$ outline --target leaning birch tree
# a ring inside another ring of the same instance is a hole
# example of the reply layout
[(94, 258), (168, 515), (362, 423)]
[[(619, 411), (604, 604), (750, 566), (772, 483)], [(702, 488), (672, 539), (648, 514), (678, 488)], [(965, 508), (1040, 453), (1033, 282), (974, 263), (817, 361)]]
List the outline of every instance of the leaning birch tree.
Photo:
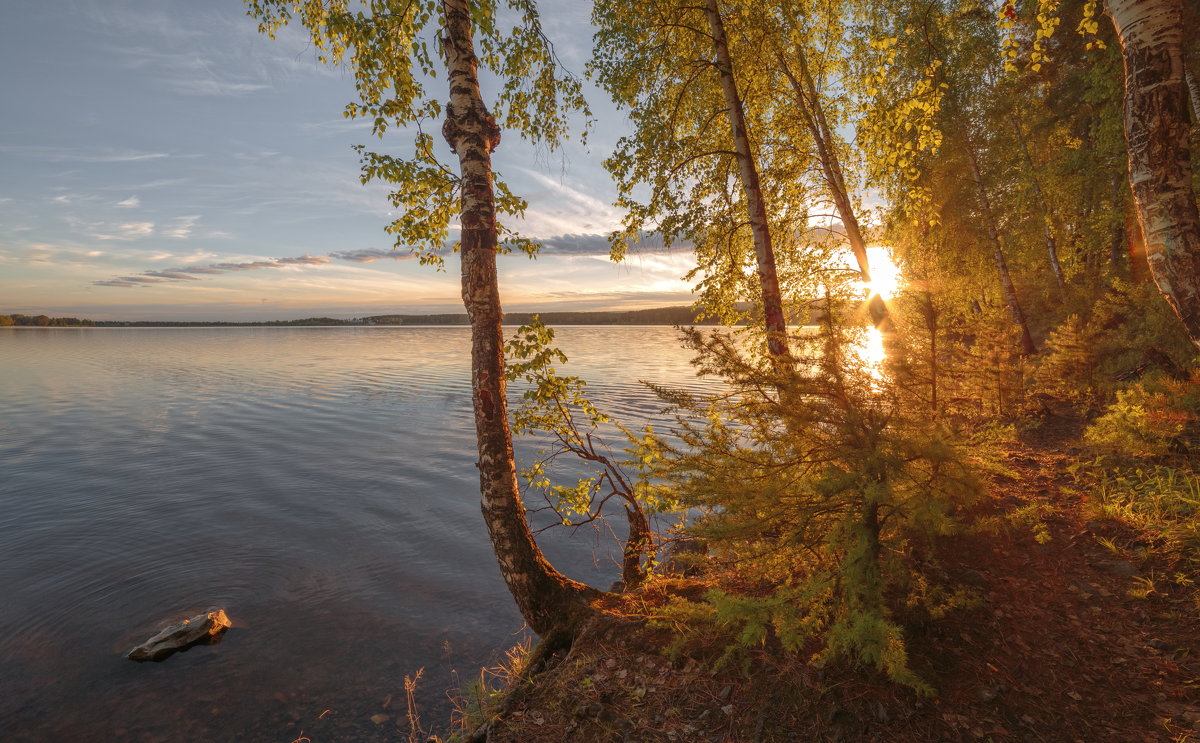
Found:
[[(249, 14), (259, 20), (261, 30), (270, 34), (294, 19), (306, 27), (322, 61), (351, 67), (360, 99), (347, 105), (345, 116), (370, 118), (379, 137), (393, 127), (415, 133), (407, 157), (374, 154), (360, 147), (363, 181), (380, 179), (396, 187), (390, 199), (403, 213), (387, 230), (396, 235), (397, 246), (414, 248), (425, 262), (439, 262), (454, 219), (459, 220), (463, 300), (471, 325), (472, 390), (483, 514), (504, 580), (531, 630), (548, 639), (567, 642), (590, 615), (599, 591), (565, 577), (546, 560), (531, 534), (519, 489), (508, 414), (496, 253), (505, 246), (532, 249), (531, 243), (506, 230), (497, 219), (500, 214), (519, 216), (526, 205), (495, 179), (490, 156), (500, 143), (502, 128), (553, 148), (566, 136), (570, 111), (584, 109), (578, 81), (560, 72), (531, 0), (410, 0), (248, 0)], [(498, 78), (501, 90), (490, 108), (484, 100), (478, 76), (481, 64)], [(426, 129), (444, 114), (441, 133), (456, 162), (447, 164)], [(429, 87), (438, 75), (448, 82), (448, 101), (443, 105)], [(497, 17), (505, 9), (511, 24)]]

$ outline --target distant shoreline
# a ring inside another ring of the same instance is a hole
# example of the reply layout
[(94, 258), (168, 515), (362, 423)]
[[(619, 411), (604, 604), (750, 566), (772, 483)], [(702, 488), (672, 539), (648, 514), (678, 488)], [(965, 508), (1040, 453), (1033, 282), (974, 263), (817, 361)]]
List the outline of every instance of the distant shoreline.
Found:
[[(95, 320), (70, 317), (29, 316), (20, 314), (0, 315), (0, 327), (267, 327), (468, 326), (470, 321), (465, 313), (440, 313), (436, 314), (389, 314), (346, 319), (319, 317), (285, 320), (235, 322), (231, 321), (137, 321)], [(548, 325), (625, 325), (636, 326), (717, 325), (716, 321), (709, 319), (698, 321), (691, 306), (675, 306), (651, 309), (622, 311), (580, 311), (512, 312), (504, 314), (505, 325), (527, 325), (535, 315)]]

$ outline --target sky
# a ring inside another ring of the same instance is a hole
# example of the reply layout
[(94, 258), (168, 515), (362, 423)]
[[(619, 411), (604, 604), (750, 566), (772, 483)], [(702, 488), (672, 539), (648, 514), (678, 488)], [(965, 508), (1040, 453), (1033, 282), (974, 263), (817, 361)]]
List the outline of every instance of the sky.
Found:
[[(382, 152), (398, 152), (404, 134), (374, 139), (367, 123), (342, 118), (344, 104), (356, 99), (351, 73), (319, 63), (302, 29), (285, 29), (274, 41), (260, 34), (240, 0), (53, 0), (6, 4), (0, 34), (0, 99), (0, 312), (122, 320), (255, 320), (461, 311), (457, 259), (448, 258), (445, 271), (420, 265), (383, 230), (393, 216), (383, 183), (360, 184), (355, 143)], [(524, 222), (514, 226), (545, 244), (537, 261), (516, 255), (500, 257), (501, 298), (509, 311), (631, 309), (689, 303), (693, 295), (680, 277), (693, 265), (689, 250), (643, 250), (619, 266), (608, 259), (605, 234), (619, 225), (615, 188), (601, 164), (629, 125), (599, 91), (590, 87), (589, 100), (597, 119), (586, 148), (574, 142), (552, 155), (507, 136), (494, 156), (494, 167), (529, 204)], [(567, 67), (581, 74), (591, 46), (590, 3), (579, 0), (543, 2), (547, 31)]]

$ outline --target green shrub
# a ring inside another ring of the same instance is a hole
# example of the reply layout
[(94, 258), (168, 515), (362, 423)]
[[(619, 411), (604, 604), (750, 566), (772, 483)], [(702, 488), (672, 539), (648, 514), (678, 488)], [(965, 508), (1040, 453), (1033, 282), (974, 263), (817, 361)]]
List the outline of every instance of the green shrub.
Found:
[(1101, 452), (1122, 459), (1132, 459), (1186, 454), (1196, 445), (1200, 428), (1200, 371), (1188, 379), (1176, 380), (1161, 374), (1150, 375), (1116, 392), (1116, 399), (1084, 432), (1084, 441)]
[(657, 470), (687, 505), (699, 510), (693, 530), (707, 542), (729, 585), (708, 592), (705, 606), (677, 602), (673, 617), (723, 630), (730, 644), (721, 661), (729, 662), (738, 652), (774, 642), (789, 652), (812, 646), (821, 661), (848, 658), (882, 671), (895, 681), (924, 690), (924, 684), (909, 670), (902, 630), (894, 617), (896, 607), (929, 597), (911, 559), (916, 546), (957, 529), (956, 511), (980, 491), (971, 457), (917, 396), (906, 396), (888, 372), (855, 357), (853, 331), (830, 326), (804, 339), (793, 371), (779, 372), (766, 360), (746, 355), (732, 336), (687, 334), (702, 372), (725, 378), (732, 393), (700, 400), (678, 392), (666, 396), (683, 411), (677, 433), (684, 445), (672, 447)]

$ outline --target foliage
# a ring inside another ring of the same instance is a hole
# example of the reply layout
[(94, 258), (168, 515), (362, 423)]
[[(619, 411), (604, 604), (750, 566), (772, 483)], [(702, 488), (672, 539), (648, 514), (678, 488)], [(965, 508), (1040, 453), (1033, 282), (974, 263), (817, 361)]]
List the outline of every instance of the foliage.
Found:
[[(849, 353), (852, 331), (830, 322), (823, 329), (800, 340), (806, 352), (794, 373), (783, 378), (740, 350), (734, 337), (690, 331), (686, 337), (702, 373), (726, 379), (731, 389), (728, 395), (696, 399), (677, 392), (669, 398), (682, 407), (678, 434), (683, 442), (659, 469), (687, 505), (700, 510), (694, 529), (743, 591), (712, 591), (708, 596), (710, 621), (731, 628), (737, 648), (762, 645), (771, 637), (787, 650), (798, 651), (815, 642), (820, 659), (851, 658), (886, 672), (893, 680), (920, 688), (923, 684), (908, 670), (902, 630), (894, 618), (894, 607), (916, 598), (912, 556), (919, 545), (957, 529), (957, 511), (977, 495), (979, 487), (970, 457), (915, 399), (905, 397), (884, 377)], [(693, 609), (694, 618), (703, 618), (705, 610)]]
[(1040, 388), (1062, 399), (1089, 402), (1100, 393), (1102, 383), (1098, 368), (1097, 341), (1100, 333), (1078, 315), (1069, 315), (1059, 327), (1050, 333), (1035, 376), (1035, 384)]
[[(446, 158), (448, 152), (426, 128), (439, 129), (444, 106), (429, 86), (442, 72), (438, 58), (441, 3), (435, 0), (247, 0), (248, 14), (259, 20), (259, 31), (272, 35), (294, 19), (305, 27), (321, 62), (350, 67), (360, 99), (345, 106), (344, 117), (371, 119), (373, 133), (380, 138), (390, 129), (404, 130), (411, 138), (406, 152), (400, 156), (372, 152), (358, 145), (363, 183), (380, 179), (396, 188), (388, 197), (401, 214), (386, 229), (395, 236), (395, 248), (413, 250), (422, 262), (442, 266), (451, 227), (459, 212), (459, 175)], [(488, 107), (501, 127), (552, 150), (568, 136), (573, 114), (589, 115), (579, 79), (561, 70), (549, 40), (545, 37), (534, 0), (479, 0), (469, 4), (480, 68), (496, 77), (498, 93)], [(496, 178), (496, 206), (499, 213), (521, 218), (527, 203)], [(500, 226), (501, 250), (518, 249), (534, 254), (536, 243)]]
[[(650, 518), (671, 512), (679, 506), (670, 492), (654, 485), (648, 477), (649, 470), (661, 456), (661, 446), (649, 426), (641, 435), (613, 422), (596, 408), (586, 394), (586, 382), (575, 376), (560, 376), (553, 364), (567, 362), (567, 355), (552, 345), (555, 333), (535, 315), (529, 324), (519, 327), (504, 348), (510, 360), (506, 372), (509, 380), (526, 383), (521, 403), (510, 410), (514, 434), (539, 435), (548, 443), (521, 472), (529, 485), (545, 494), (547, 503), (562, 525), (599, 524), (605, 518), (605, 508), (615, 497), (624, 507), (628, 524), (623, 579), (630, 587), (640, 581), (656, 549)], [(589, 471), (571, 484), (554, 484), (550, 468), (565, 454), (577, 465), (584, 464)], [(620, 458), (607, 439), (614, 432), (624, 442), (626, 458)]]
[(1161, 373), (1151, 374), (1116, 391), (1115, 401), (1085, 430), (1084, 439), (1096, 456), (1072, 467), (1073, 475), (1089, 495), (1089, 500), (1096, 517), (1118, 519), (1159, 537), (1168, 548), (1194, 561), (1200, 561), (1200, 473), (1194, 453), (1200, 445), (1200, 370), (1194, 370), (1190, 378), (1178, 380)]
[(1098, 451), (1126, 460), (1137, 460), (1150, 457), (1188, 456), (1200, 443), (1200, 371), (1195, 371), (1190, 379), (1176, 380), (1161, 374), (1150, 375), (1116, 392), (1116, 400), (1085, 431), (1084, 440)]
[[(645, 234), (652, 233), (666, 244), (688, 244), (697, 254), (697, 267), (683, 278), (695, 282), (703, 315), (731, 325), (752, 318), (762, 300), (746, 195), (739, 174), (739, 160), (715, 63), (713, 42), (702, 6), (677, 0), (603, 0), (594, 4), (593, 20), (597, 28), (591, 74), (627, 114), (634, 132), (621, 138), (605, 165), (615, 180), (619, 194), (617, 206), (626, 212), (621, 229), (613, 235), (613, 257), (618, 259)], [(778, 92), (787, 87), (774, 63), (774, 51), (804, 38), (806, 31), (771, 26), (772, 19), (798, 17), (796, 13), (763, 13), (760, 5), (739, 0), (722, 0), (720, 7), (737, 87), (745, 113), (753, 162), (759, 176), (783, 296), (796, 298), (812, 292), (816, 285), (811, 269), (827, 262), (832, 244), (809, 232), (810, 205), (827, 200), (815, 170), (807, 136), (801, 132), (792, 101)], [(794, 305), (790, 313), (797, 317), (804, 309)], [(796, 3), (774, 3), (779, 9)]]
[(21, 314), (0, 315), (0, 327), (11, 326), (56, 327), (86, 327), (95, 326), (95, 322), (91, 320), (68, 317), (50, 317), (45, 315), (29, 316)]

